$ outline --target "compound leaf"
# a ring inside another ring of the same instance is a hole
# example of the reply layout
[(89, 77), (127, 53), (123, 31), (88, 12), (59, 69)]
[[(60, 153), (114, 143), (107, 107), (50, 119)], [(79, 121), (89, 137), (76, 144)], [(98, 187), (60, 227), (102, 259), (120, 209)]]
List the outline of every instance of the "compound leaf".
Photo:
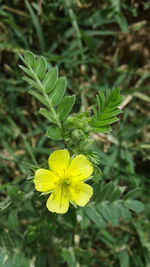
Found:
[(116, 88), (116, 89), (111, 90), (113, 91), (107, 90), (105, 96), (103, 92), (99, 92), (99, 96), (98, 94), (97, 99), (98, 108), (96, 109), (95, 105), (93, 108), (93, 112), (94, 114), (93, 116), (92, 127), (94, 132), (99, 132), (104, 133), (110, 131), (111, 129), (110, 125), (115, 122), (119, 120), (116, 116), (122, 111), (117, 107), (122, 103), (123, 97), (120, 93), (120, 89)]

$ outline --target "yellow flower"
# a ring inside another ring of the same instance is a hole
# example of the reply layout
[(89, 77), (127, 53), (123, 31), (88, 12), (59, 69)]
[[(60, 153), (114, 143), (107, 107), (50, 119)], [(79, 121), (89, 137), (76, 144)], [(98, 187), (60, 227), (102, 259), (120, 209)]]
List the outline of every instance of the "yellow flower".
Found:
[(69, 200), (81, 207), (85, 206), (91, 197), (93, 193), (92, 187), (84, 183), (83, 181), (90, 177), (93, 172), (93, 166), (84, 155), (79, 155), (74, 158), (70, 161), (70, 156), (68, 150), (57, 150), (52, 153), (49, 157), (48, 162), (50, 170), (42, 169), (38, 169), (35, 174), (34, 182), (36, 190), (42, 192), (46, 192), (50, 191), (52, 192), (50, 196), (47, 201), (46, 205), (49, 211), (59, 213), (66, 213), (69, 207)]

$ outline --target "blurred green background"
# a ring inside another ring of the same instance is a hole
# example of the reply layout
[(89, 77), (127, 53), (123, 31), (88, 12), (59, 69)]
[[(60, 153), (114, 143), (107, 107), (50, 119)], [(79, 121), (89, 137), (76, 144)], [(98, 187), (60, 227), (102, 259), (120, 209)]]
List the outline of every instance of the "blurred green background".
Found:
[[(150, 198), (149, 194), (150, 184), (150, 123), (150, 95), (149, 91), (150, 81), (150, 2), (134, 0), (88, 0), (38, 0), (34, 1), (20, 0), (0, 0), (0, 149), (0, 266), (6, 267), (26, 267), (30, 266), (41, 267), (54, 266), (84, 267), (88, 266), (97, 267), (105, 266), (140, 267), (150, 267)], [(93, 224), (85, 216), (80, 223), (81, 213), (76, 217), (71, 209), (64, 217), (52, 215), (46, 210), (45, 199), (39, 197), (33, 190), (33, 185), (27, 177), (33, 176), (32, 167), (38, 163), (42, 166), (46, 166), (48, 157), (52, 150), (62, 147), (61, 143), (49, 140), (44, 135), (49, 124), (38, 112), (40, 105), (28, 92), (31, 87), (22, 80), (23, 73), (18, 67), (20, 60), (17, 53), (23, 54), (24, 50), (31, 50), (36, 54), (45, 56), (51, 67), (58, 65), (60, 74), (67, 77), (69, 94), (76, 94), (77, 98), (74, 112), (89, 110), (96, 101), (96, 95), (99, 90), (105, 91), (107, 88), (120, 87), (125, 97), (122, 106), (123, 112), (120, 116), (120, 122), (113, 125), (113, 131), (108, 134), (92, 134), (97, 143), (97, 151), (100, 157), (100, 166), (103, 172), (103, 178), (105, 182), (113, 181), (127, 190), (139, 187), (143, 190), (140, 199), (145, 205), (145, 212), (129, 219), (121, 220), (119, 226), (113, 227), (108, 224), (106, 228), (102, 229)], [(56, 220), (54, 229), (52, 223)]]

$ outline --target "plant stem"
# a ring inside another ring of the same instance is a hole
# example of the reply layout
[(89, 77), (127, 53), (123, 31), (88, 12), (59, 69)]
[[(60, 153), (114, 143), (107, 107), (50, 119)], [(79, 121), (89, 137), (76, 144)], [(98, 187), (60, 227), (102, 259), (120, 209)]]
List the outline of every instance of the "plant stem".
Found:
[(35, 73), (32, 69), (31, 67), (30, 70), (32, 73), (36, 81), (42, 90), (43, 91), (43, 95), (47, 102), (48, 102), (50, 109), (51, 113), (52, 111), (53, 116), (56, 121), (59, 128), (62, 129), (62, 125), (61, 122), (58, 117), (54, 107), (53, 106), (51, 102), (51, 99), (50, 99), (45, 91), (45, 89), (41, 82)]
[(44, 92), (43, 96), (44, 96), (48, 103), (49, 103), (50, 109), (56, 121), (59, 128), (62, 129), (62, 125), (60, 121), (54, 108), (51, 103), (51, 101), (47, 94)]

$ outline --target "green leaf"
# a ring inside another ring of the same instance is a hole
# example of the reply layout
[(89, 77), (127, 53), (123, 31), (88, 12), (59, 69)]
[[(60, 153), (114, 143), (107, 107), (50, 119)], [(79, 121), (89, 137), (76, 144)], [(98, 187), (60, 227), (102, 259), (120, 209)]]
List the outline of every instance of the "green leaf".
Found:
[(25, 64), (30, 68), (30, 67), (33, 68), (35, 67), (35, 57), (33, 53), (29, 51), (25, 51), (24, 56), (25, 60)]
[(97, 226), (103, 228), (106, 226), (106, 222), (105, 221), (102, 217), (97, 211), (95, 207), (91, 207), (87, 206), (83, 208), (83, 210), (87, 217), (91, 219), (96, 225)]
[(99, 95), (97, 95), (97, 99), (98, 109), (98, 116), (100, 116), (104, 108), (105, 102), (105, 100), (103, 92), (99, 92)]
[(96, 182), (100, 181), (102, 176), (102, 172), (98, 166), (96, 164), (94, 167), (94, 171), (93, 176), (95, 176), (91, 179), (95, 182)]
[(67, 96), (62, 99), (57, 109), (57, 112), (59, 116), (60, 120), (61, 120), (65, 119), (70, 112), (75, 102), (75, 95), (71, 95), (73, 96)]
[(108, 160), (106, 165), (105, 166), (103, 170), (104, 175), (107, 176), (113, 167), (116, 161), (117, 155), (118, 155), (118, 151), (117, 146), (114, 150), (113, 148), (111, 155), (109, 155), (109, 160)]
[(141, 188), (136, 188), (132, 190), (125, 194), (125, 196), (123, 198), (124, 200), (129, 199), (135, 198), (134, 199), (140, 196), (142, 192)]
[(120, 27), (123, 33), (128, 33), (129, 32), (128, 25), (127, 21), (125, 17), (122, 13), (118, 13), (118, 15), (117, 13), (115, 17), (116, 19), (116, 20)]
[(30, 92), (28, 93), (32, 95), (37, 99), (41, 102), (41, 103), (49, 108), (49, 104), (48, 103), (43, 96), (42, 96), (38, 93), (32, 90), (27, 91)]
[[(121, 113), (123, 112), (118, 108), (116, 108), (116, 109), (111, 112), (110, 112), (103, 114), (103, 119), (107, 119), (112, 118)], [(107, 108), (106, 109), (107, 111)]]
[(117, 226), (119, 225), (119, 210), (117, 206), (117, 203), (115, 202), (110, 204), (110, 208), (112, 213), (112, 225), (116, 227)]
[(99, 205), (97, 208), (99, 212), (103, 215), (104, 219), (112, 224), (112, 217), (113, 215), (111, 211), (111, 208), (105, 203), (106, 204)]
[(104, 218), (105, 220), (114, 226), (117, 226), (119, 224), (118, 217), (118, 211), (116, 211), (115, 207), (112, 206), (106, 203), (104, 203), (100, 205), (99, 204), (97, 208), (100, 213)]
[(111, 106), (111, 102), (110, 104), (109, 102), (116, 101), (116, 97), (117, 99), (119, 92), (120, 94), (120, 89), (118, 88), (116, 88), (112, 90), (110, 94), (110, 98), (109, 98), (107, 103), (109, 103)]
[(145, 208), (143, 203), (137, 200), (131, 200), (129, 199), (125, 201), (125, 206), (129, 209), (137, 213), (143, 212)]
[(114, 12), (117, 13), (121, 12), (120, 11), (121, 3), (120, 5), (120, 0), (112, 0), (110, 1)]
[(56, 83), (58, 76), (58, 71), (57, 67), (56, 67), (52, 69), (48, 72), (46, 74), (42, 82), (42, 83), (44, 87), (46, 92), (48, 93), (52, 91)]
[(41, 114), (51, 122), (55, 124), (57, 124), (57, 122), (54, 117), (52, 113), (46, 109), (44, 108), (40, 108), (40, 112), (39, 110), (40, 114)]
[(97, 115), (97, 110), (96, 105), (93, 105), (92, 108), (93, 108), (94, 118), (97, 119), (98, 113)]
[(107, 184), (101, 189), (101, 191), (99, 193), (98, 202), (104, 201), (107, 200), (108, 196), (109, 198), (112, 193), (115, 187), (115, 185), (111, 182)]
[(42, 80), (44, 76), (46, 71), (47, 65), (45, 58), (42, 56), (40, 56), (35, 64), (35, 69), (34, 70), (37, 76), (40, 80)]
[(118, 252), (118, 256), (120, 264), (119, 266), (122, 267), (130, 267), (131, 266), (130, 263), (130, 258), (128, 252), (126, 250), (122, 250)]
[(113, 216), (113, 225), (117, 226), (119, 223), (119, 217), (121, 217), (120, 214), (121, 214), (120, 211), (120, 206), (121, 206), (119, 202), (120, 201), (116, 201), (110, 204), (110, 205)]
[(95, 177), (94, 181), (96, 182), (100, 180), (102, 176), (102, 172), (100, 168), (99, 167), (95, 165), (94, 170), (94, 179)]
[(101, 132), (102, 133), (106, 133), (110, 131), (111, 131), (111, 127), (109, 126), (105, 126), (101, 127), (94, 127), (93, 126), (92, 131), (96, 133)]
[(25, 76), (23, 77), (22, 78), (22, 79), (37, 89), (41, 92), (43, 92), (42, 88), (39, 86), (40, 85), (36, 83), (36, 82), (29, 78)]
[(25, 73), (33, 78), (34, 78), (34, 76), (32, 72), (25, 67), (21, 65), (18, 66), (25, 72)]
[(113, 202), (120, 198), (122, 194), (121, 190), (118, 188), (114, 190), (111, 195), (109, 200), (112, 202)]
[(19, 52), (18, 55), (22, 62), (25, 64), (25, 60), (21, 54)]
[(77, 267), (76, 257), (75, 256), (74, 251), (73, 249), (69, 249), (68, 251), (68, 249), (63, 247), (61, 254), (61, 258), (63, 258), (63, 261), (68, 264), (65, 264), (66, 267), (66, 265), (70, 267)]
[(53, 90), (50, 94), (50, 97), (52, 105), (55, 106), (59, 104), (65, 93), (66, 87), (67, 84), (66, 79), (65, 77), (62, 77), (58, 79)]
[(120, 95), (120, 89), (116, 88), (111, 91), (109, 90), (107, 90), (105, 96), (103, 92), (99, 92), (99, 94), (97, 97), (97, 102), (98, 108), (96, 109), (95, 105), (93, 108), (93, 114), (94, 112), (93, 119), (91, 127), (92, 125), (92, 130), (95, 132), (100, 132), (104, 133), (110, 131), (111, 129), (110, 125), (115, 122), (119, 120), (118, 119), (116, 116), (117, 115), (121, 112), (119, 108), (118, 107), (122, 101), (124, 96)]
[(123, 207), (123, 203), (117, 203), (117, 207), (115, 207), (119, 209), (119, 217), (120, 217), (125, 220), (128, 221), (131, 219), (131, 213), (128, 208), (127, 209), (124, 205)]
[(99, 194), (101, 188), (101, 184), (99, 182), (95, 182), (92, 187), (93, 187), (93, 195), (91, 200), (93, 201), (96, 200)]
[(105, 125), (111, 124), (119, 120), (117, 117), (114, 117), (100, 121), (95, 122), (95, 126), (98, 127), (107, 126)]
[(61, 133), (60, 129), (56, 127), (49, 127), (46, 133), (46, 136), (54, 140), (62, 140), (63, 139)]

